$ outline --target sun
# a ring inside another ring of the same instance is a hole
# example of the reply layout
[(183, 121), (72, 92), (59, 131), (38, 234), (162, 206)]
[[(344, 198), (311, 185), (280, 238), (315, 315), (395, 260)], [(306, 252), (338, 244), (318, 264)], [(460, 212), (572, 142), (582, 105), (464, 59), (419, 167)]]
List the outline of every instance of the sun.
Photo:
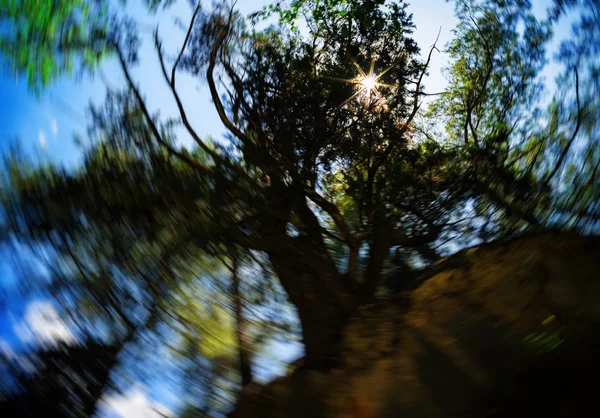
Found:
[(359, 73), (354, 79), (344, 79), (332, 77), (327, 77), (334, 80), (339, 81), (355, 85), (355, 93), (336, 108), (342, 107), (355, 98), (366, 106), (370, 107), (375, 106), (378, 110), (386, 108), (383, 97), (380, 91), (381, 88), (388, 88), (393, 86), (379, 82), (384, 74), (391, 69), (391, 66), (379, 73), (374, 73), (374, 59), (371, 63), (369, 72), (365, 72), (353, 59), (353, 63)]
[(362, 88), (366, 91), (370, 91), (374, 90), (377, 86), (376, 76), (372, 75), (367, 75), (360, 80), (360, 84)]

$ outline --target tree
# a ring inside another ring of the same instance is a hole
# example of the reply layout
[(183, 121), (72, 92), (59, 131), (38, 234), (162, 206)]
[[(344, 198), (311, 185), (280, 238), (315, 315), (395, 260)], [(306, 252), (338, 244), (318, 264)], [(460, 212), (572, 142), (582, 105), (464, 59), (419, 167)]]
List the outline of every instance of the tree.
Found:
[[(169, 63), (157, 29), (153, 38), (164, 77), (178, 107), (179, 119), (162, 121), (150, 111), (132, 73), (138, 41), (134, 23), (123, 17), (103, 38), (119, 60), (128, 85), (122, 93), (109, 92), (104, 107), (94, 109), (91, 134), (95, 142), (81, 166), (72, 172), (55, 167), (30, 168), (15, 155), (7, 164), (9, 189), (4, 198), (7, 223), (19, 240), (53, 244), (65, 283), (85, 276), (83, 288), (109, 316), (116, 311), (120, 322), (139, 322), (138, 308), (154, 321), (166, 321), (190, 285), (211, 286), (204, 273), (210, 260), (230, 259), (232, 249), (265, 265), (269, 283), (276, 277), (299, 314), (305, 350), (304, 367), (321, 370), (336, 366), (344, 326), (359, 307), (375, 299), (384, 272), (393, 258), (407, 271), (413, 259), (425, 264), (438, 258), (443, 241), (495, 237), (554, 226), (549, 214), (554, 196), (546, 151), (560, 140), (550, 136), (542, 148), (536, 143), (542, 132), (524, 118), (539, 93), (536, 77), (543, 63), (549, 28), (535, 19), (526, 2), (458, 2), (460, 24), (449, 47), (452, 58), (449, 91), (443, 92), (428, 116), (442, 118), (435, 131), (418, 124), (426, 94), (423, 83), (435, 44), (418, 60), (419, 49), (410, 36), (415, 29), (405, 3), (388, 1), (294, 0), (288, 8), (279, 3), (251, 17), (250, 23), (276, 13), (280, 25), (259, 31), (224, 3), (209, 12), (195, 7), (183, 45)], [(229, 133), (221, 143), (199, 137), (180, 98), (176, 78), (179, 71), (205, 79), (218, 114)], [(178, 147), (173, 128), (178, 122), (196, 142), (192, 149)], [(190, 320), (184, 318), (179, 325), (190, 326)], [(519, 34), (511, 28), (524, 25)], [(235, 256), (229, 267), (235, 271)]]
[(41, 416), (83, 418), (92, 416), (96, 410), (96, 404), (108, 385), (110, 371), (117, 361), (116, 355), (121, 348), (90, 341), (87, 345), (61, 346), (50, 349), (40, 350), (29, 357), (34, 361), (28, 360), (36, 370), (23, 370), (15, 360), (9, 360), (8, 363), (16, 379), (14, 388), (3, 395), (8, 398), (0, 403), (0, 409), (4, 416), (36, 417)]
[[(449, 75), (450, 83), (449, 92), (435, 104), (433, 111), (438, 113), (446, 124), (446, 131), (455, 141), (464, 141), (464, 148), (477, 160), (472, 175), (485, 190), (485, 208), (503, 206), (504, 210), (489, 227), (510, 231), (521, 227), (507, 225), (505, 215), (516, 214), (531, 225), (540, 224), (561, 228), (569, 227), (577, 230), (591, 232), (598, 219), (591, 200), (582, 202), (582, 208), (576, 210), (574, 204), (585, 193), (595, 194), (597, 155), (595, 151), (597, 142), (594, 132), (596, 128), (597, 103), (593, 98), (597, 83), (588, 77), (585, 83), (580, 77), (584, 72), (590, 76), (598, 65), (597, 51), (587, 48), (585, 54), (577, 44), (596, 45), (589, 40), (599, 34), (591, 22), (597, 19), (598, 2), (557, 2), (547, 21), (539, 21), (530, 13), (525, 2), (503, 2), (499, 8), (492, 3), (467, 1), (457, 3), (457, 14), (462, 19), (456, 30), (457, 37), (448, 45), (453, 62)], [(558, 54), (559, 61), (566, 66), (558, 81), (558, 88), (546, 110), (539, 103), (543, 96), (543, 85), (540, 74), (546, 61), (546, 48), (556, 20), (574, 6), (581, 6), (581, 23), (575, 26), (574, 36), (564, 41)], [(580, 167), (579, 176), (573, 175), (572, 163)], [(579, 219), (579, 224), (568, 224), (571, 217)], [(580, 25), (587, 25), (589, 31), (584, 35)], [(522, 33), (511, 29), (522, 24)], [(565, 207), (563, 199), (569, 200), (573, 206)], [(582, 152), (575, 151), (575, 142)], [(583, 85), (588, 89), (584, 98)], [(503, 178), (507, 172), (512, 179)], [(574, 176), (580, 180), (573, 184)]]

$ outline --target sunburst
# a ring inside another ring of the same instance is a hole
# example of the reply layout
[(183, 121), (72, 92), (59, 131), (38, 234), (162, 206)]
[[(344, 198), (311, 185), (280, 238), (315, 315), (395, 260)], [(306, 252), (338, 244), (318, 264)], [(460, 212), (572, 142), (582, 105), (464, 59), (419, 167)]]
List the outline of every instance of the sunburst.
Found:
[(358, 71), (358, 75), (351, 79), (335, 78), (331, 76), (331, 79), (355, 85), (355, 93), (338, 106), (336, 108), (340, 108), (347, 104), (355, 98), (362, 102), (366, 107), (374, 105), (380, 107), (384, 105), (383, 95), (379, 89), (392, 87), (391, 85), (380, 82), (381, 77), (390, 70), (394, 66), (391, 66), (379, 73), (374, 73), (375, 60), (371, 61), (370, 69), (366, 73), (355, 60), (351, 61)]

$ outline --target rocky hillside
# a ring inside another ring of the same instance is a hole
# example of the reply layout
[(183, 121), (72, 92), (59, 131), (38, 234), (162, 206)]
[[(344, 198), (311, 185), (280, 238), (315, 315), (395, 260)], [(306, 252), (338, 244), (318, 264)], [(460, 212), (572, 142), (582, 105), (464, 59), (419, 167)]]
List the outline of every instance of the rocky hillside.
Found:
[(488, 244), (468, 249), (444, 260), (423, 274), (420, 285), (406, 297), (384, 300), (362, 310), (346, 329), (342, 367), (325, 373), (300, 369), (265, 386), (247, 386), (232, 417), (333, 417), (337, 418), (422, 417), (482, 417), (519, 416), (566, 417), (583, 415), (594, 403), (595, 395), (600, 394), (596, 381), (599, 370), (595, 352), (600, 346), (595, 344), (600, 316), (600, 237), (583, 237), (568, 234), (546, 233), (526, 236), (509, 242)]

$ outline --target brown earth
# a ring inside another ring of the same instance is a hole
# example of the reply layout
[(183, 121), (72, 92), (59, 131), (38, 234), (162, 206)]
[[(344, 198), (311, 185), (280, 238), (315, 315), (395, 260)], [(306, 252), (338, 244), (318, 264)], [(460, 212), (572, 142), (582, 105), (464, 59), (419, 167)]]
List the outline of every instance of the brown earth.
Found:
[(586, 237), (562, 233), (544, 233), (526, 236), (507, 242), (487, 244), (465, 250), (442, 261), (422, 275), (418, 286), (404, 298), (398, 297), (383, 300), (361, 310), (346, 329), (342, 367), (325, 373), (301, 368), (264, 386), (250, 385), (244, 391), (232, 418), (263, 417), (267, 418), (298, 417), (366, 418), (403, 417), (413, 418), (534, 416), (547, 417), (570, 417), (590, 414), (600, 393), (597, 333), (600, 320), (600, 237)]

